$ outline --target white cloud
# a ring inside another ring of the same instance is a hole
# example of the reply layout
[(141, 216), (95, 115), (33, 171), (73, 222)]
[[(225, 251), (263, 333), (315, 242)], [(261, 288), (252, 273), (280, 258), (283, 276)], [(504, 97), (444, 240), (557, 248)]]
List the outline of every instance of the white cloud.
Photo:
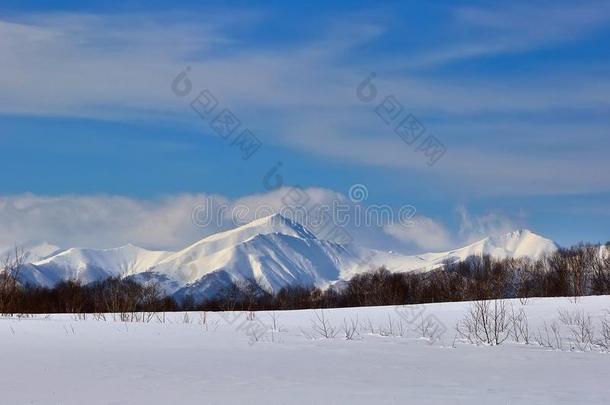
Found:
[[(180, 194), (152, 200), (137, 199), (121, 196), (85, 196), (81, 195), (45, 196), (29, 194), (0, 197), (0, 249), (31, 242), (48, 242), (64, 248), (75, 247), (110, 248), (130, 243), (147, 248), (173, 250), (182, 248), (208, 235), (242, 225), (257, 218), (280, 212), (302, 223), (323, 238), (329, 230), (312, 227), (317, 218), (311, 211), (305, 219), (297, 210), (285, 210), (286, 206), (299, 206), (288, 202), (289, 188), (282, 188), (270, 192), (251, 195), (233, 199), (213, 194)], [(320, 188), (309, 188), (302, 190), (308, 199), (304, 207), (328, 207), (330, 226), (338, 225), (359, 245), (408, 253), (439, 251), (462, 246), (485, 237), (511, 232), (525, 225), (524, 216), (510, 217), (500, 212), (487, 212), (480, 215), (472, 215), (462, 206), (456, 210), (460, 220), (459, 230), (454, 231), (441, 222), (418, 214), (408, 223), (395, 216), (386, 222), (379, 222), (377, 215), (368, 222), (365, 217), (372, 212), (366, 208), (380, 210), (375, 206), (359, 205), (359, 209), (342, 194), (332, 190)], [(337, 215), (341, 209), (346, 215)]]
[(459, 206), (456, 211), (460, 218), (460, 227), (458, 233), (460, 239), (465, 243), (471, 243), (489, 236), (496, 236), (506, 234), (515, 230), (525, 227), (525, 217), (523, 212), (516, 216), (511, 217), (499, 211), (491, 211), (474, 217), (464, 206)]
[(63, 247), (113, 247), (130, 243), (152, 248), (175, 248), (196, 239), (207, 231), (194, 227), (191, 220), (192, 208), (205, 199), (206, 195), (183, 195), (163, 198), (155, 201), (140, 200), (117, 196), (65, 196), (51, 197), (31, 195), (0, 197), (0, 246), (7, 246), (32, 241), (47, 241)]
[[(76, 195), (54, 196), (42, 196), (30, 194), (0, 197), (0, 247), (4, 248), (34, 241), (52, 243), (64, 248), (76, 247), (110, 248), (130, 243), (152, 249), (178, 249), (216, 232), (233, 228), (258, 218), (282, 211), (284, 197), (289, 189), (283, 188), (271, 192), (230, 199), (220, 195), (204, 194), (185, 194), (169, 196), (154, 200), (137, 199), (120, 196), (80, 196)], [(332, 201), (345, 201), (344, 197), (334, 191), (318, 188), (304, 189), (309, 199), (309, 204), (320, 204), (333, 207)], [(366, 229), (367, 233), (376, 229)]]
[(416, 217), (410, 227), (399, 224), (392, 224), (385, 227), (383, 232), (408, 245), (414, 245), (425, 251), (438, 251), (447, 250), (458, 247), (462, 247), (490, 236), (504, 235), (518, 229), (526, 227), (525, 215), (521, 214), (517, 216), (509, 216), (499, 211), (489, 211), (479, 215), (473, 215), (463, 206), (457, 206), (456, 211), (459, 218), (459, 229), (455, 233), (441, 222), (422, 216)]
[(442, 224), (429, 218), (419, 216), (413, 222), (412, 226), (407, 226), (396, 223), (388, 225), (383, 229), (387, 234), (407, 244), (412, 244), (425, 251), (440, 251), (454, 247), (454, 242), (448, 229)]

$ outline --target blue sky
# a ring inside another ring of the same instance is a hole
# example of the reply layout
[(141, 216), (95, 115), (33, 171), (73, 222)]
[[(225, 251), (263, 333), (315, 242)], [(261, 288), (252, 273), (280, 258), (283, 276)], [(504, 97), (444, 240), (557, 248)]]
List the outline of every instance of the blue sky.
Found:
[[(75, 243), (101, 226), (108, 237), (86, 239), (87, 244), (104, 246), (126, 241), (109, 235), (121, 233), (151, 247), (174, 247), (214, 230), (191, 229), (189, 203), (211, 194), (232, 203), (246, 199), (275, 203), (278, 197), (262, 187), (262, 177), (280, 160), (285, 182), (316, 190), (321, 199), (334, 193), (345, 195), (354, 183), (368, 187), (367, 204), (415, 205), (421, 222), (392, 236), (378, 229), (376, 243), (407, 251), (445, 249), (483, 236), (525, 226), (562, 244), (610, 240), (610, 164), (607, 157), (610, 144), (610, 80), (609, 73), (610, 5), (606, 2), (414, 2), (273, 2), (129, 2), (6, 1), (0, 7), (0, 150), (4, 151), (0, 164), (0, 245), (38, 237), (60, 244)], [(253, 157), (244, 161), (236, 148), (216, 134), (189, 106), (190, 100), (202, 89), (210, 89), (222, 108), (229, 108), (263, 145)], [(445, 155), (431, 168), (422, 153), (402, 141), (374, 110), (390, 94), (448, 149)], [(140, 219), (154, 223), (135, 233), (123, 227), (126, 205), (107, 203), (113, 197), (150, 214)], [(358, 100), (355, 89), (373, 71), (379, 96), (369, 104)], [(172, 80), (188, 66), (193, 93), (183, 98), (171, 91)], [(148, 237), (152, 234), (171, 233), (173, 237)], [(82, 219), (68, 218), (77, 209)]]

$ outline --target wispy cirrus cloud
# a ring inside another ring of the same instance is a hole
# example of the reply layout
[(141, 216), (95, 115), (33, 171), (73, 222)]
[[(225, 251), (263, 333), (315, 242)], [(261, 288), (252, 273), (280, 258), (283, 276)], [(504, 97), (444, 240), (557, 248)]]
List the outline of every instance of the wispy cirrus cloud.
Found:
[[(194, 126), (199, 124), (184, 99), (178, 99), (168, 90), (172, 78), (187, 65), (191, 67), (191, 78), (196, 88), (209, 88), (265, 137), (265, 142), (332, 159), (340, 159), (358, 166), (374, 166), (404, 172), (424, 170), (440, 184), (462, 183), (464, 189), (480, 194), (585, 192), (610, 189), (604, 149), (593, 143), (593, 134), (605, 130), (607, 123), (591, 121), (590, 116), (610, 112), (610, 76), (602, 69), (592, 73), (589, 66), (576, 65), (573, 69), (535, 72), (526, 78), (509, 74), (462, 78), (416, 70), (401, 71), (401, 56), (387, 51), (382, 58), (360, 56), (361, 47), (379, 45), (392, 24), (377, 17), (374, 21), (337, 19), (327, 29), (293, 43), (246, 42), (234, 29), (253, 30), (265, 22), (264, 13), (233, 12), (185, 15), (128, 14), (124, 15), (46, 14), (4, 17), (0, 22), (0, 113), (51, 116), (84, 117), (122, 120), (162, 118)], [(452, 42), (411, 58), (417, 63), (445, 63), (460, 59), (543, 47), (583, 38), (602, 29), (608, 17), (608, 6), (595, 2), (579, 8), (567, 3), (549, 3), (543, 10), (523, 3), (514, 6), (458, 7), (452, 12), (454, 30), (472, 29), (473, 35), (457, 34)], [(371, 68), (379, 72), (377, 85), (383, 95), (393, 94), (447, 144), (451, 153), (431, 172), (423, 160), (409, 154), (389, 128), (380, 123), (371, 106), (364, 106), (355, 98), (355, 88)], [(528, 120), (558, 115), (576, 114), (579, 127), (584, 121), (594, 131), (576, 132), (538, 123), (535, 129)], [(490, 115), (504, 117), (503, 139), (520, 138), (507, 147), (498, 145), (498, 132), (492, 127), (482, 131), (479, 123)], [(577, 146), (548, 153), (544, 144), (554, 137), (572, 141)], [(476, 38), (489, 38), (489, 42), (476, 42)]]
[(454, 247), (456, 243), (451, 234), (444, 224), (427, 217), (419, 217), (413, 221), (412, 226), (406, 226), (399, 224), (390, 224), (384, 228), (385, 233), (395, 238), (408, 245), (411, 244), (424, 251), (440, 251)]
[(567, 42), (575, 42), (607, 30), (610, 19), (610, 7), (607, 2), (597, 1), (575, 3), (562, 1), (544, 1), (542, 2), (515, 2), (482, 6), (459, 6), (451, 13), (453, 18), (448, 30), (453, 37), (448, 45), (421, 55), (411, 66), (421, 68), (474, 58), (503, 54), (521, 53), (554, 46)]

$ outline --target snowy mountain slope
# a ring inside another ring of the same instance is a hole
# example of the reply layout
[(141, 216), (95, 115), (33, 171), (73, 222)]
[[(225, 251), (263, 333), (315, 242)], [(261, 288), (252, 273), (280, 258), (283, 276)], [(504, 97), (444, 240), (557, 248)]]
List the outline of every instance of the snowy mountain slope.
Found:
[(8, 256), (14, 256), (16, 251), (23, 255), (23, 260), (28, 263), (39, 261), (59, 252), (61, 250), (59, 247), (46, 242), (39, 243), (35, 242), (29, 242), (13, 247), (8, 247), (0, 248), (0, 258), (2, 259)]
[(465, 247), (445, 252), (408, 256), (378, 251), (370, 251), (371, 261), (377, 264), (383, 264), (389, 269), (395, 271), (423, 271), (438, 268), (448, 262), (453, 263), (466, 260), (468, 257), (488, 255), (497, 259), (530, 257), (537, 259), (558, 249), (557, 243), (527, 230), (523, 229), (511, 233), (499, 236), (486, 238)]
[(218, 292), (230, 282), (235, 283), (245, 283), (253, 280), (261, 287), (271, 293), (276, 293), (283, 288), (294, 286), (310, 286), (325, 287), (340, 278), (342, 267), (347, 260), (355, 261), (344, 248), (331, 242), (312, 239), (302, 239), (280, 234), (258, 235), (247, 241), (206, 258), (203, 262), (190, 264), (189, 268), (195, 271), (196, 276), (180, 291), (180, 295), (204, 296)]
[(358, 259), (341, 246), (327, 241), (320, 240), (300, 225), (280, 215), (274, 215), (254, 222), (240, 228), (207, 238), (171, 256), (150, 270), (177, 281), (179, 285), (183, 285), (180, 295), (190, 294), (197, 296), (218, 291), (227, 284), (254, 280), (268, 292), (278, 292), (282, 287), (297, 286), (324, 286), (339, 278), (342, 269)]
[[(212, 235), (180, 251), (175, 253), (159, 263), (153, 270), (163, 273), (174, 273), (185, 282), (193, 281), (193, 277), (207, 273), (206, 269), (213, 267), (218, 267), (218, 263), (224, 262), (231, 255), (227, 251), (259, 235), (279, 234), (305, 240), (312, 240), (317, 238), (302, 226), (280, 215), (272, 215), (249, 223), (235, 229)], [(190, 274), (194, 267), (196, 270), (195, 274)]]
[(523, 229), (507, 234), (494, 237), (489, 237), (462, 248), (447, 252), (441, 253), (430, 253), (421, 256), (427, 261), (435, 264), (441, 264), (445, 261), (455, 262), (464, 260), (472, 256), (479, 256), (488, 255), (497, 259), (516, 258), (531, 257), (529, 258), (537, 259), (558, 249), (557, 244), (553, 241), (536, 234), (528, 230)]
[(21, 275), (25, 282), (45, 286), (51, 286), (61, 281), (72, 280), (78, 280), (85, 284), (112, 277), (124, 277), (146, 271), (160, 261), (169, 256), (172, 252), (158, 251), (151, 251), (131, 245), (111, 249), (90, 249), (74, 248), (63, 251), (46, 259), (34, 262), (24, 268)]
[(140, 282), (157, 281), (166, 293), (182, 298), (190, 295), (196, 298), (210, 297), (236, 283), (254, 281), (266, 291), (274, 293), (285, 287), (298, 286), (314, 286), (323, 288), (342, 280), (348, 280), (355, 275), (384, 265), (394, 272), (425, 271), (437, 268), (448, 262), (457, 262), (472, 256), (489, 255), (500, 258), (529, 256), (535, 258), (558, 249), (554, 242), (526, 230), (517, 231), (503, 236), (487, 238), (462, 248), (450, 251), (409, 256), (352, 246), (343, 246), (320, 239), (301, 225), (278, 214), (254, 221), (235, 229), (210, 236), (178, 252), (151, 251), (130, 245), (114, 249), (70, 249), (32, 263), (22, 270), (23, 282), (50, 287), (63, 280), (79, 280), (84, 284), (112, 277), (130, 277)]

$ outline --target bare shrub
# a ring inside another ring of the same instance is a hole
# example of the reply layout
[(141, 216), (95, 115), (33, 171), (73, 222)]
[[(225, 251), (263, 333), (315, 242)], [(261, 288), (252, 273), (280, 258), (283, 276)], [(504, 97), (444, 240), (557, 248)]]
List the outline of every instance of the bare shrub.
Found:
[(87, 319), (87, 314), (85, 313), (77, 313), (73, 315), (74, 319), (78, 321), (78, 320), (82, 320), (86, 321)]
[(590, 315), (583, 315), (577, 319), (576, 325), (571, 326), (570, 329), (572, 335), (573, 341), (577, 349), (581, 351), (586, 351), (591, 350), (595, 340), (594, 336), (595, 332), (591, 317)]
[(183, 317), (183, 321), (181, 321), (185, 324), (190, 324), (192, 322), (188, 312), (185, 312)]
[(207, 329), (208, 322), (207, 321), (207, 312), (205, 311), (200, 313), (200, 317), (199, 324)]
[(601, 350), (606, 352), (610, 352), (610, 321), (607, 317), (603, 317), (600, 322), (600, 336), (595, 339), (595, 343)]
[(369, 317), (366, 330), (369, 334), (374, 335), (378, 333), (376, 332), (372, 322)]
[(536, 338), (537, 342), (543, 347), (547, 347), (554, 350), (563, 350), (563, 339), (560, 330), (559, 326), (555, 321), (549, 326), (545, 321), (542, 331), (539, 327)]
[(559, 309), (558, 312), (560, 322), (564, 324), (565, 325), (571, 325), (576, 323), (576, 321), (575, 312), (572, 312), (566, 309)]
[(386, 337), (390, 337), (395, 336), (394, 333), (394, 323), (390, 315), (388, 315), (388, 321), (387, 328), (380, 326), (379, 329), (379, 334), (382, 336)]
[(586, 351), (591, 350), (594, 344), (595, 337), (594, 339), (595, 330), (591, 316), (585, 313), (581, 310), (571, 312), (564, 310), (560, 310), (559, 315), (560, 321), (567, 327), (570, 332), (571, 338), (572, 348), (581, 351)]
[(102, 321), (106, 322), (106, 315), (103, 313), (95, 313), (92, 315), (94, 320), (98, 321)]
[(430, 339), (434, 337), (434, 333), (436, 329), (437, 325), (432, 318), (428, 317), (424, 318), (423, 314), (420, 315), (420, 321), (417, 327), (417, 330), (421, 338)]
[(166, 313), (164, 312), (160, 313), (155, 313), (155, 318), (159, 324), (160, 323), (165, 324), (166, 322)]
[(271, 320), (271, 326), (272, 332), (283, 332), (286, 330), (283, 330), (282, 326), (279, 322), (279, 317), (278, 313), (274, 312), (270, 312), (268, 315)]
[(477, 301), (472, 304), (467, 314), (458, 325), (457, 329), (460, 336), (473, 344), (499, 345), (503, 343), (508, 339), (510, 332), (510, 322), (504, 301), (496, 300), (491, 301)]
[(205, 311), (199, 313), (199, 322), (198, 322), (200, 326), (205, 329), (206, 332), (209, 331), (208, 313)]
[(312, 329), (315, 335), (321, 338), (328, 339), (334, 338), (339, 334), (339, 330), (332, 325), (326, 318), (324, 310), (317, 310), (313, 312), (316, 318), (311, 320)]
[(359, 322), (358, 317), (356, 317), (356, 320), (351, 319), (349, 324), (345, 318), (343, 324), (343, 329), (346, 341), (347, 340), (354, 340), (354, 338), (360, 334), (358, 334), (358, 330)]
[(399, 319), (397, 326), (398, 335), (401, 337), (405, 337), (408, 333), (408, 329), (406, 325), (403, 323), (402, 319)]
[(531, 340), (530, 337), (530, 330), (528, 318), (523, 308), (520, 308), (519, 312), (515, 313), (514, 309), (511, 305), (511, 312), (510, 321), (512, 330), (512, 334), (516, 342), (520, 342), (522, 341), (527, 344), (529, 344)]

